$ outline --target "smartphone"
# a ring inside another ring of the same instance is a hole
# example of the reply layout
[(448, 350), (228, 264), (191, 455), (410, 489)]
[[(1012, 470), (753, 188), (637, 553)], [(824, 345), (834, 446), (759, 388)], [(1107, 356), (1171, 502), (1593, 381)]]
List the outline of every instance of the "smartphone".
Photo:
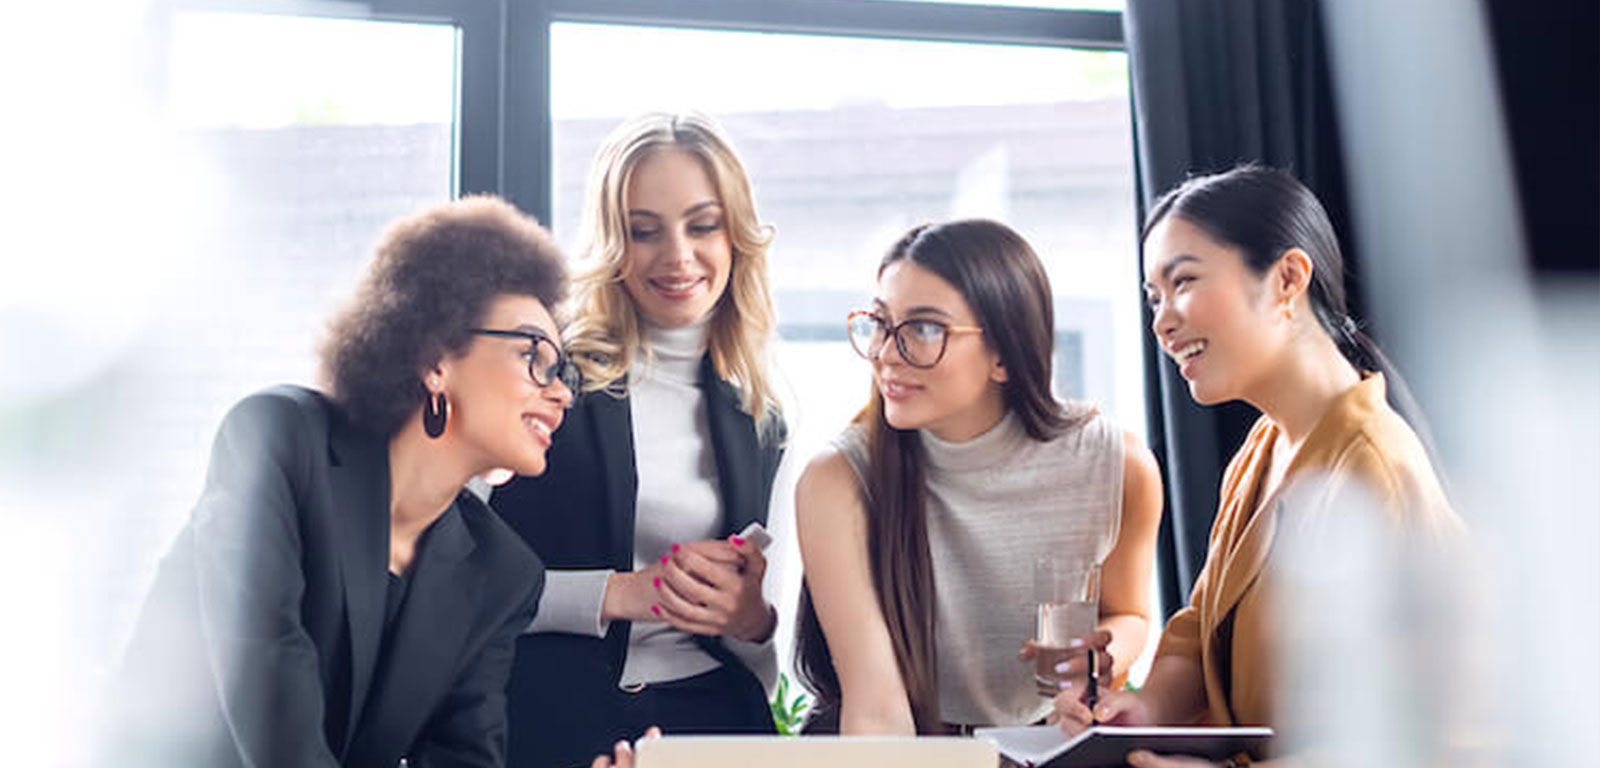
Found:
[(760, 522), (752, 522), (736, 535), (756, 545), (758, 549), (764, 551), (773, 543), (773, 539)]

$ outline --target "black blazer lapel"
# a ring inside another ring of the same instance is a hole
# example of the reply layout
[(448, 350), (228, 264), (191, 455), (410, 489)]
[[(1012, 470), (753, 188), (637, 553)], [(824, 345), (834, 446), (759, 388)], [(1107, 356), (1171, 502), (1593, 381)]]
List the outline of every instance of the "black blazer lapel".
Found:
[(742, 409), (738, 391), (717, 375), (709, 355), (703, 358), (700, 375), (700, 385), (706, 402), (708, 429), (715, 457), (724, 515), (723, 537), (735, 534), (752, 522), (766, 523), (771, 485), (776, 468), (778, 446), (759, 441), (752, 417)]
[(331, 507), (342, 553), (340, 564), (351, 649), (351, 669), (349, 715), (343, 731), (345, 743), (338, 746), (343, 754), (361, 719), (377, 658), (383, 622), (389, 542), (388, 515), (378, 513), (389, 509), (390, 482), (386, 442), (356, 431), (347, 424), (337, 421), (331, 431), (332, 465), (330, 469)]
[(594, 437), (599, 455), (601, 484), (604, 490), (610, 549), (610, 565), (618, 570), (632, 571), (637, 489), (637, 476), (635, 464), (630, 400), (601, 392), (587, 394), (591, 433)]
[(381, 667), (376, 671), (371, 704), (361, 721), (359, 741), (351, 745), (351, 763), (372, 759), (390, 766), (401, 756), (375, 753), (384, 746), (407, 745), (421, 728), (437, 702), (452, 682), (483, 591), (484, 571), (467, 567), (476, 545), (458, 507), (453, 506), (429, 530), (410, 575), (411, 583)]
[[(733, 536), (753, 521), (766, 525), (770, 492), (781, 450), (779, 434), (764, 444), (759, 438), (752, 417), (743, 410), (738, 390), (718, 376), (708, 354), (702, 361), (699, 383), (706, 403), (708, 430), (714, 453), (724, 514), (722, 537)], [(696, 636), (697, 644), (710, 655), (731, 669), (742, 669), (742, 663), (728, 651), (719, 638)]]

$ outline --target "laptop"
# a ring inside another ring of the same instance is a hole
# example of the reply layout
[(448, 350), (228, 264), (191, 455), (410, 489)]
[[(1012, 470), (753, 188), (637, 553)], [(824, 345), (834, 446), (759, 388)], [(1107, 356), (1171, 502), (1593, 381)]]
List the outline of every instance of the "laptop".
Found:
[(667, 736), (662, 738), (642, 740), (636, 744), (636, 768), (836, 768), (995, 768), (1000, 763), (996, 746), (990, 741), (956, 737), (821, 737), (737, 736)]

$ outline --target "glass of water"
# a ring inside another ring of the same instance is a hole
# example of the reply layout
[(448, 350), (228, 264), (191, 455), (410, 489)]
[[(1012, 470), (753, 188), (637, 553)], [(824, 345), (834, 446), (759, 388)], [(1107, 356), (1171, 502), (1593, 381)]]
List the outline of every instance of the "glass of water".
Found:
[(1054, 697), (1060, 692), (1059, 683), (1064, 677), (1055, 671), (1056, 665), (1083, 651), (1069, 646), (1071, 640), (1093, 632), (1099, 620), (1100, 564), (1082, 558), (1045, 557), (1036, 559), (1034, 569), (1035, 599), (1037, 604), (1035, 637), (1037, 646), (1035, 661), (1035, 680), (1040, 696)]

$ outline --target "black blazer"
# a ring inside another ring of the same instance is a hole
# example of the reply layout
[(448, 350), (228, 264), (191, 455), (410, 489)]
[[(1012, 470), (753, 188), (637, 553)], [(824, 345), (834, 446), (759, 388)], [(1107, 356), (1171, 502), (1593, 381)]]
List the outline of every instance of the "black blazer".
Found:
[[(637, 481), (629, 400), (597, 391), (581, 396), (554, 437), (545, 475), (517, 478), (496, 490), (490, 503), (551, 568), (633, 570)], [(603, 698), (617, 689), (626, 656), (630, 622), (614, 621), (603, 639), (560, 633), (540, 633), (521, 637), (509, 689), (512, 756), (524, 761), (529, 743), (544, 753), (555, 746), (530, 737), (570, 711), (604, 713)], [(782, 419), (772, 418), (759, 439), (753, 418), (742, 409), (738, 391), (717, 375), (708, 355), (702, 360), (700, 378), (725, 515), (720, 536), (734, 535), (751, 522), (766, 523), (771, 493), (786, 434)], [(717, 638), (700, 638), (702, 647), (729, 668), (755, 678)], [(580, 749), (556, 760), (555, 764), (588, 760)]]
[(470, 493), (463, 493), (424, 535), (411, 570), (409, 593), (387, 641), (383, 638), (388, 573), (390, 482), (387, 441), (359, 430), (320, 394), (298, 387), (276, 387), (246, 398), (227, 415), (216, 437), (203, 496), (161, 567), (126, 655), (117, 688), (121, 699), (112, 740), (117, 765), (394, 766), (405, 756), (411, 766), (502, 766), (505, 740), (504, 691), (518, 634), (531, 619), (543, 584), (543, 566), (514, 533)]

